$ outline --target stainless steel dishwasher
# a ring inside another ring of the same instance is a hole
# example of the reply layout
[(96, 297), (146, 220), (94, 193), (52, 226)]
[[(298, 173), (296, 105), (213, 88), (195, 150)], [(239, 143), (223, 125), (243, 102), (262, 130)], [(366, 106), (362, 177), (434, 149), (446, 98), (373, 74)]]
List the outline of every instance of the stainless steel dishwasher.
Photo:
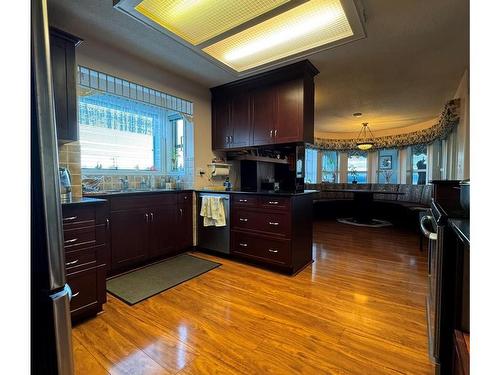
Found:
[[(229, 254), (230, 252), (230, 198), (228, 193), (217, 193), (201, 192), (197, 194), (197, 226), (198, 248), (222, 253)], [(226, 218), (226, 225), (222, 227), (208, 226), (203, 226), (203, 217), (200, 215), (201, 203), (204, 196), (207, 197), (217, 197), (222, 199)]]

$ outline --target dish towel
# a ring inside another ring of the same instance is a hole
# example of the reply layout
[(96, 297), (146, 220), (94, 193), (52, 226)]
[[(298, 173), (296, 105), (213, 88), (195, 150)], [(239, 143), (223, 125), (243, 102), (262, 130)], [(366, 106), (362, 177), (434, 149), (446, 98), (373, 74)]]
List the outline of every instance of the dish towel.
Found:
[(226, 221), (224, 207), (221, 197), (215, 197), (203, 196), (202, 199), (200, 214), (203, 218), (203, 226), (213, 226), (220, 227), (226, 225)]

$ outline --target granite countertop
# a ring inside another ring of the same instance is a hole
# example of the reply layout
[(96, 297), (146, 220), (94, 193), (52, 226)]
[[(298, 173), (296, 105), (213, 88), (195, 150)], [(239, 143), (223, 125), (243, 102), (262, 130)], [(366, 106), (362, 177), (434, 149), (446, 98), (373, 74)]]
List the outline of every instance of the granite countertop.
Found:
[(318, 192), (318, 190), (304, 190), (304, 192), (277, 191), (251, 191), (253, 192), (248, 191), (234, 190), (227, 191), (211, 190), (199, 189), (195, 191), (198, 193), (207, 193), (230, 194), (245, 194), (262, 195), (285, 196), (296, 196), (301, 195), (312, 194)]
[(77, 205), (81, 205), (94, 204), (106, 202), (106, 200), (104, 199), (85, 197), (73, 197), (68, 201), (63, 201), (62, 204), (64, 206)]
[(145, 190), (139, 189), (131, 189), (127, 190), (118, 190), (104, 191), (90, 192), (92, 193), (85, 192), (82, 194), (86, 197), (103, 197), (107, 196), (126, 195), (135, 195), (152, 194), (163, 193), (184, 192), (193, 191), (193, 189), (143, 189)]
[(463, 219), (453, 218), (448, 220), (449, 223), (451, 227), (460, 239), (465, 243), (470, 246), (470, 223), (469, 219)]

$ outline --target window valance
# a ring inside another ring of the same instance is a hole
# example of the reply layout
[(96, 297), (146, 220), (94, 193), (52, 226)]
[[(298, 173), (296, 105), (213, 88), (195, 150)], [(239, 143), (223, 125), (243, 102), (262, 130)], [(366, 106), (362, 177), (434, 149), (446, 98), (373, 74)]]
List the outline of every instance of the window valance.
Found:
[(95, 90), (153, 105), (179, 112), (185, 115), (190, 119), (193, 114), (193, 102), (156, 90), (119, 78), (82, 66), (78, 66), (78, 72), (77, 83), (83, 88), (87, 88), (91, 90)]
[[(402, 148), (414, 145), (423, 144), (430, 144), (436, 140), (446, 138), (448, 135), (459, 122), (460, 116), (460, 99), (453, 99), (448, 102), (441, 114), (438, 123), (429, 128), (413, 132), (402, 134), (377, 137), (373, 138), (374, 146), (370, 151), (388, 148)], [(344, 151), (356, 149), (356, 145), (357, 139), (340, 139), (318, 138), (315, 137), (314, 144), (309, 147), (324, 150), (333, 150)]]

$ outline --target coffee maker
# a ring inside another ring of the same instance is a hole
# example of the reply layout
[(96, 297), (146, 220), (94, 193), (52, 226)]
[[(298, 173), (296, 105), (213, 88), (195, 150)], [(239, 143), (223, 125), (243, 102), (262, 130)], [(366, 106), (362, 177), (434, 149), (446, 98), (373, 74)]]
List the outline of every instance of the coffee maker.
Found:
[(71, 201), (72, 196), (71, 181), (71, 175), (68, 169), (64, 167), (59, 167), (59, 173), (60, 187), (61, 199), (62, 203)]

